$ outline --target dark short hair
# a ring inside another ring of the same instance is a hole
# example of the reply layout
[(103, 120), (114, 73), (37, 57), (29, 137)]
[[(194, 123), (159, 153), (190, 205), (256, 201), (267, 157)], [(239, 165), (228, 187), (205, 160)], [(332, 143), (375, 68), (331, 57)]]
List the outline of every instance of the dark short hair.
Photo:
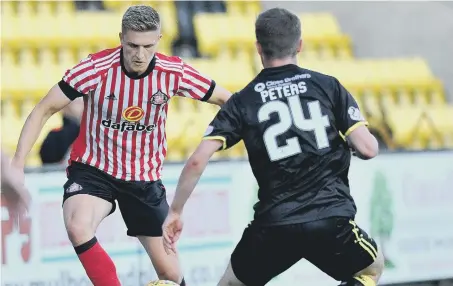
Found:
[(255, 23), (255, 32), (257, 41), (261, 46), (264, 57), (268, 59), (279, 59), (297, 55), (298, 44), (301, 38), (301, 23), (299, 19), (296, 15), (285, 9), (281, 8), (272, 8), (260, 14)]

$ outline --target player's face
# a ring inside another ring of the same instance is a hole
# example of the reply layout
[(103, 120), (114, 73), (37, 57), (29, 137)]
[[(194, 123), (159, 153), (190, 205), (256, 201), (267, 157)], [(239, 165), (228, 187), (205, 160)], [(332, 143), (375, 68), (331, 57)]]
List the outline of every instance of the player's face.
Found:
[(162, 36), (160, 30), (154, 31), (138, 32), (129, 30), (123, 33), (120, 33), (120, 38), (123, 50), (123, 59), (126, 69), (130, 72), (141, 74), (141, 73), (145, 72), (156, 51), (159, 41)]

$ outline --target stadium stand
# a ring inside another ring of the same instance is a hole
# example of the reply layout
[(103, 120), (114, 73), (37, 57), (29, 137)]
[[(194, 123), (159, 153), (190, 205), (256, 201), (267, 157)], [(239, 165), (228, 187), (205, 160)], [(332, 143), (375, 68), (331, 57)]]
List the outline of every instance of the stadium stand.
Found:
[[(7, 152), (13, 152), (19, 136), (20, 128), (32, 107), (62, 75), (66, 69), (91, 52), (119, 44), (118, 35), (122, 13), (131, 4), (146, 3), (156, 8), (162, 15), (164, 36), (160, 45), (160, 51), (169, 55), (173, 41), (178, 37), (177, 8), (173, 1), (103, 1), (104, 11), (80, 11), (72, 1), (49, 2), (43, 1), (2, 1), (2, 46), (1, 50), (2, 98), (2, 143)], [(331, 13), (300, 14), (303, 26), (304, 50), (300, 57), (300, 63), (305, 67), (336, 76), (357, 98), (373, 129), (384, 141), (389, 149), (407, 149), (411, 150), (453, 148), (453, 106), (447, 103), (442, 84), (433, 74), (427, 62), (421, 58), (359, 59), (354, 57), (352, 40), (344, 33)], [(226, 12), (197, 12), (193, 17), (193, 25), (200, 58), (185, 58), (185, 60), (233, 92), (239, 90), (252, 79), (261, 68), (261, 63), (254, 50), (254, 19), (261, 9), (259, 1), (225, 1)], [(217, 107), (178, 98), (171, 103), (168, 122), (169, 160), (182, 160), (192, 152), (210, 120), (217, 111)], [(61, 115), (55, 115), (47, 124), (28, 164), (39, 165), (38, 152), (40, 143), (49, 130), (61, 125)], [(244, 146), (240, 144), (217, 157), (239, 158), (245, 156)], [(178, 118), (187, 118), (184, 122)]]

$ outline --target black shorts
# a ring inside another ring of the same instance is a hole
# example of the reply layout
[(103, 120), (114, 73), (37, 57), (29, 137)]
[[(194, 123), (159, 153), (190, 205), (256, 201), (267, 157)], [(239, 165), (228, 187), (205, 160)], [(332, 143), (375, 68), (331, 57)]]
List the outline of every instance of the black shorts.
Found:
[(127, 235), (132, 236), (148, 236), (157, 237), (162, 236), (162, 225), (167, 215), (169, 207), (166, 198), (166, 192), (164, 186), (160, 180), (149, 182), (126, 181), (120, 180), (94, 167), (85, 164), (74, 162), (71, 163), (67, 170), (68, 179), (64, 186), (64, 192), (63, 203), (69, 197), (80, 194), (87, 194), (101, 198), (112, 203), (112, 207), (111, 214), (115, 211), (116, 206), (115, 201), (117, 201), (124, 221), (127, 228)]
[(288, 269), (302, 258), (306, 259), (331, 277), (339, 281), (349, 280), (356, 273), (372, 264), (377, 256), (377, 246), (374, 240), (368, 236), (366, 232), (359, 228), (352, 219), (344, 217), (333, 217), (317, 221), (298, 224), (265, 227), (252, 224), (246, 228), (240, 241), (233, 252), (231, 258), (232, 269), (238, 279), (247, 286), (263, 286), (272, 279)]

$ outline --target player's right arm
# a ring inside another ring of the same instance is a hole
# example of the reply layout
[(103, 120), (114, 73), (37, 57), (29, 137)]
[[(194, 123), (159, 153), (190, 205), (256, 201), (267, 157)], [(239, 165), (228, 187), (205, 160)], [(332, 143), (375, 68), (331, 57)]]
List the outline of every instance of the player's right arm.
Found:
[(12, 165), (19, 168), (23, 168), (28, 154), (32, 148), (40, 134), (44, 125), (51, 116), (64, 108), (75, 99), (85, 95), (96, 86), (99, 80), (91, 58), (89, 56), (71, 69), (67, 71), (63, 78), (58, 84), (54, 85), (43, 99), (39, 102), (28, 116), (22, 129), (16, 151), (12, 161)]
[(348, 143), (355, 152), (355, 155), (360, 158), (365, 160), (374, 158), (378, 153), (379, 149), (378, 142), (374, 136), (370, 132), (368, 128), (368, 123), (364, 118), (357, 103), (351, 94), (335, 79), (336, 106), (335, 110), (336, 114), (336, 121), (338, 130), (345, 136)]

